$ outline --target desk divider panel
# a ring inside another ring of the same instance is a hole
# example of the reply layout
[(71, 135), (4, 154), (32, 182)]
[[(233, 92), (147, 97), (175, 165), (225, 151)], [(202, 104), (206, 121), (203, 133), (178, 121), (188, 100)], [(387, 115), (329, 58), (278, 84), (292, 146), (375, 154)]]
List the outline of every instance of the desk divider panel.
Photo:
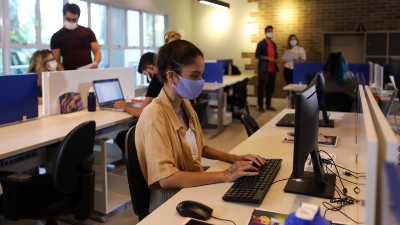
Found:
[(204, 78), (205, 82), (216, 83), (223, 83), (224, 70), (223, 69), (223, 63), (221, 62), (205, 62), (205, 69), (203, 75), (203, 80)]
[(42, 73), (43, 105), (43, 115), (51, 115), (60, 114), (59, 100), (59, 96), (67, 92), (77, 92), (81, 94), (82, 101), (84, 108), (87, 108), (87, 98), (88, 92), (93, 80), (97, 80), (113, 78), (118, 78), (124, 95), (126, 100), (135, 97), (135, 72), (134, 68), (108, 68), (104, 69), (76, 70), (65, 71), (47, 72)]
[[(293, 83), (299, 84), (297, 83), (307, 84), (307, 75), (310, 74), (314, 74), (323, 70), (323, 68), (324, 64), (320, 63), (294, 63), (293, 79)], [(353, 72), (354, 76), (356, 73), (363, 74), (366, 80), (369, 80), (369, 74), (370, 68), (369, 64), (348, 64), (348, 69)]]
[(37, 78), (37, 74), (24, 74), (22, 75), (10, 75), (0, 76), (0, 124), (6, 124), (10, 123), (17, 122), (38, 117), (38, 93)]

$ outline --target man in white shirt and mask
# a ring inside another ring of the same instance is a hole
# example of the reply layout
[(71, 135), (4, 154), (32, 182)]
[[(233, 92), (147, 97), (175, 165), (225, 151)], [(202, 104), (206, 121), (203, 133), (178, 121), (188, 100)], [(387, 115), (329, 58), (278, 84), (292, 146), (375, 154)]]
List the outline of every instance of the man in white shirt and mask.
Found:
[[(52, 36), (50, 45), (54, 56), (57, 61), (57, 70), (74, 70), (80, 67), (89, 65), (87, 68), (96, 69), (101, 60), (101, 52), (94, 32), (89, 28), (78, 25), (78, 20), (80, 16), (80, 9), (78, 5), (74, 4), (66, 3), (63, 8), (64, 26)], [(91, 52), (93, 52), (94, 58), (92, 62)]]

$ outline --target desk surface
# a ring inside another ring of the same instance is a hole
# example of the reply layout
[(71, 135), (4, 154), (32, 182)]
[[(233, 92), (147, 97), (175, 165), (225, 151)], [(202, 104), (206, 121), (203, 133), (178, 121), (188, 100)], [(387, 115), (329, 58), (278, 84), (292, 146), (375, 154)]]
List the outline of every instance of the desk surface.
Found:
[(206, 82), (204, 86), (203, 90), (208, 91), (214, 91), (224, 87), (232, 85), (245, 79), (246, 78), (252, 79), (255, 75), (253, 74), (242, 74), (240, 75), (225, 75), (223, 78), (223, 83), (214, 83)]
[(288, 84), (283, 87), (283, 90), (288, 91), (293, 91), (298, 92), (303, 90), (308, 86), (305, 84), (296, 84), (290, 83), (292, 84)]
[[(306, 202), (319, 205), (323, 213), (325, 209), (322, 202), (328, 200), (286, 193), (282, 191), (287, 181), (282, 181), (272, 185), (267, 195), (261, 205), (224, 202), (222, 199), (223, 194), (229, 189), (232, 183), (223, 183), (183, 189), (142, 221), (138, 225), (151, 224), (156, 224), (162, 220), (166, 224), (178, 224), (184, 220), (177, 212), (175, 208), (178, 203), (184, 200), (192, 200), (204, 203), (214, 209), (213, 215), (217, 217), (232, 220), (237, 224), (247, 224), (254, 208), (258, 207), (269, 210), (288, 214), (295, 211), (301, 202)], [(282, 167), (275, 180), (285, 179), (289, 177), (292, 171), (293, 153), (293, 144), (289, 143), (282, 143), (283, 138), (288, 131), (293, 131), (293, 128), (275, 127), (276, 122), (285, 114), (294, 110), (285, 109), (253, 135), (234, 148), (232, 152), (237, 154), (250, 153), (260, 154), (268, 158), (283, 158)], [(328, 152), (337, 154), (337, 163), (353, 171), (357, 171), (355, 160), (356, 147), (355, 140), (355, 115), (352, 113), (344, 113), (344, 119), (335, 121), (336, 128), (321, 128), (320, 132), (329, 135), (335, 135), (339, 136), (339, 142), (337, 148), (319, 148)], [(364, 216), (363, 209), (360, 205), (347, 206), (341, 210), (357, 221), (363, 221)], [(340, 213), (328, 211), (327, 218), (351, 224), (354, 224)], [(217, 162), (207, 171), (218, 171), (223, 170), (229, 167), (229, 163)], [(350, 195), (356, 197), (353, 191), (354, 186), (345, 183)], [(225, 224), (224, 222), (213, 219), (209, 222), (219, 224)], [(336, 182), (340, 187), (340, 181)]]
[(98, 130), (132, 120), (132, 116), (124, 112), (117, 112), (101, 110), (98, 110), (94, 112), (88, 112), (85, 108), (85, 110), (78, 112), (67, 114), (44, 116), (38, 118), (34, 120), (2, 127), (0, 127), (0, 140), (1, 145), (0, 152), (0, 159), (6, 158), (15, 155), (61, 141), (72, 129), (84, 121), (93, 120), (96, 122), (96, 130)]

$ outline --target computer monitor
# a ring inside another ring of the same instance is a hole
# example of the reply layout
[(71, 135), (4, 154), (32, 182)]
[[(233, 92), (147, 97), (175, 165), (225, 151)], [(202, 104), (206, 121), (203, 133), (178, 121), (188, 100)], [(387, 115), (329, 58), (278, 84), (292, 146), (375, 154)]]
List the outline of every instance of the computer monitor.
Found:
[(319, 121), (319, 126), (322, 127), (334, 127), (334, 120), (329, 119), (325, 103), (325, 92), (326, 94), (325, 87), (325, 79), (323, 73), (317, 73), (309, 83), (308, 85), (315, 85), (317, 94), (319, 109), (321, 110), (323, 119)]
[[(333, 198), (334, 194), (336, 179), (336, 175), (325, 173), (320, 155), (318, 146), (319, 116), (319, 108), (316, 87), (314, 83), (300, 93), (296, 94), (295, 127), (294, 149), (293, 162), (293, 169), (292, 174), (284, 189), (285, 192), (305, 195), (329, 199)], [(313, 172), (307, 172), (303, 170), (309, 153), (311, 156), (313, 167)], [(301, 179), (301, 182), (300, 182), (296, 179)]]

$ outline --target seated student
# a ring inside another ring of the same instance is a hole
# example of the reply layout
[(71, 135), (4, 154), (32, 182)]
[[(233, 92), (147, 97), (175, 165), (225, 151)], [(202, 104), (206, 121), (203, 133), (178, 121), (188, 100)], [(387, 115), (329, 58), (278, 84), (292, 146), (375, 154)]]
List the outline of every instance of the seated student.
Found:
[(57, 62), (56, 61), (53, 54), (50, 50), (47, 49), (35, 51), (30, 60), (29, 65), (27, 72), (30, 73), (37, 73), (38, 75), (38, 103), (42, 105), (42, 72), (55, 71), (56, 71)]
[[(228, 182), (233, 181), (240, 177), (258, 175), (258, 169), (252, 165), (253, 161), (257, 165), (265, 164), (265, 159), (257, 155), (248, 154), (240, 156), (223, 152), (205, 144), (199, 120), (189, 100), (197, 98), (203, 89), (204, 83), (202, 76), (205, 67), (203, 53), (193, 44), (184, 40), (177, 40), (160, 47), (156, 62), (159, 72), (159, 78), (165, 85), (158, 96), (143, 111), (137, 124), (135, 140), (140, 165), (144, 176), (151, 190), (151, 210), (159, 206), (177, 192), (180, 188), (197, 186), (221, 182)], [(205, 173), (200, 161), (202, 157), (229, 162), (234, 164), (225, 171)]]
[(140, 59), (139, 64), (137, 71), (139, 73), (146, 75), (150, 83), (147, 90), (143, 104), (140, 108), (132, 107), (124, 101), (119, 101), (114, 103), (114, 107), (118, 109), (123, 109), (128, 113), (136, 117), (139, 117), (143, 110), (153, 99), (153, 98), (157, 97), (163, 86), (162, 82), (159, 82), (156, 76), (158, 72), (156, 65), (155, 67), (154, 59), (156, 54), (151, 52), (147, 52), (142, 55)]
[(336, 92), (348, 94), (354, 98), (356, 97), (356, 88), (357, 84), (353, 73), (348, 70), (348, 66), (347, 62), (341, 52), (334, 53), (330, 53), (326, 62), (324, 65), (322, 72), (325, 78), (325, 87), (326, 93), (331, 92)]

